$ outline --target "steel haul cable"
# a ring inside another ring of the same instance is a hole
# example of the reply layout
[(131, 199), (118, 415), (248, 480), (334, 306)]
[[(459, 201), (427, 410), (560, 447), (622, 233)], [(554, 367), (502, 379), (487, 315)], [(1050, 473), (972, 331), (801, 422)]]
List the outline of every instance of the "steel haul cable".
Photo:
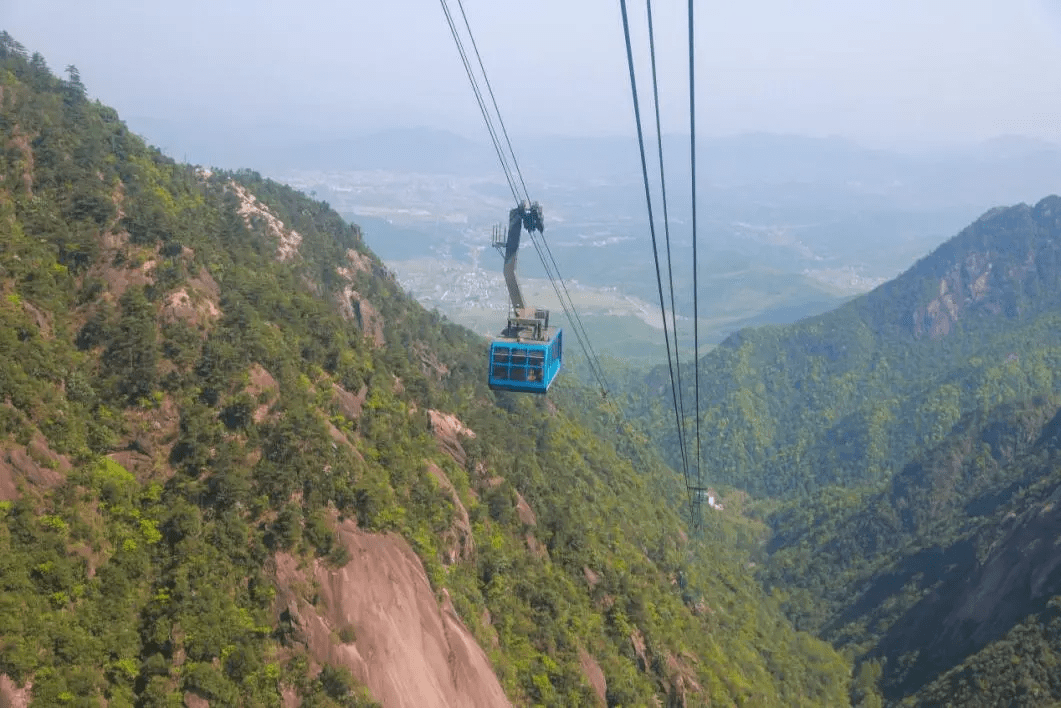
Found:
[(462, 0), (457, 0), (462, 17), (477, 60), (496, 115), (510, 155), (515, 172), (523, 191), (524, 196), (529, 203), (530, 197), (525, 184), (513, 149), (491, 85), (486, 72), (466, 14), (464, 10)]
[(517, 190), (501, 144), (486, 104), (484, 100), (473, 68), (468, 58), (457, 27), (453, 20), (449, 7), (446, 0), (440, 0), (448, 24), (477, 101), (498, 158), (514, 199), (519, 203), (519, 195)]
[[(620, 0), (633, 103), (638, 139), (649, 222), (665, 338), (672, 393), (672, 401), (683, 461), (687, 459), (684, 450), (684, 439), (681, 432), (683, 428), (679, 414), (674, 367), (670, 347), (670, 338), (667, 332), (665, 304), (652, 205), (651, 192), (637, 90), (626, 0)], [(683, 470), (690, 506), (691, 514), (693, 507), (693, 492), (690, 480), (688, 465), (684, 464)], [(693, 519), (694, 525), (699, 526), (697, 520)], [(673, 357), (677, 359), (677, 351)]]
[(697, 492), (700, 496), (703, 492), (703, 476), (701, 450), (700, 407), (700, 377), (698, 323), (698, 273), (697, 250), (697, 211), (696, 166), (695, 76), (694, 25), (694, 0), (689, 0), (688, 5), (689, 73), (691, 182), (693, 277), (694, 331), (695, 416)]
[[(677, 398), (677, 403), (680, 413), (680, 422), (679, 439), (684, 441), (686, 434), (684, 400), (679, 351), (670, 238), (668, 203), (667, 199), (659, 99), (651, 0), (646, 0), (646, 6), (653, 86), (653, 96), (661, 188), (661, 196), (666, 249), (666, 256), (671, 312), (671, 334), (674, 342)], [(688, 470), (688, 461), (686, 447), (683, 441), (679, 446), (684, 466)]]

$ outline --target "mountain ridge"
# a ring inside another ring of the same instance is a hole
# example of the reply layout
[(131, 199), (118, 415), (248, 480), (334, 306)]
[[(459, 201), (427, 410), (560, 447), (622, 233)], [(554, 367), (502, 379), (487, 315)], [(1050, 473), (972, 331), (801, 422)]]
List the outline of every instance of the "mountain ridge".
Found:
[[(1057, 219), (1058, 197), (1046, 197), (1035, 208), (1024, 205), (989, 212), (897, 278), (826, 313), (789, 325), (740, 330), (700, 360), (701, 399), (706, 401), (700, 427), (720, 432), (703, 443), (710, 480), (774, 497), (800, 487), (805, 493), (829, 484), (857, 485), (884, 481), (921, 447), (935, 445), (962, 415), (1037, 392), (1045, 394), (1058, 388), (1050, 372), (1058, 355), (1057, 304), (1061, 283), (1061, 220)], [(671, 464), (679, 465), (672, 423), (660, 411), (633, 400), (637, 415), (648, 420), (654, 437), (663, 440)], [(656, 368), (647, 389), (662, 394), (670, 386), (664, 369)], [(686, 378), (684, 397), (692, 401), (691, 382)]]
[[(882, 329), (886, 327), (884, 314), (889, 302), (900, 301), (909, 311), (914, 337), (927, 335), (937, 339), (947, 334), (963, 314), (981, 312), (1014, 318), (1021, 315), (1021, 305), (1033, 302), (1042, 309), (1057, 303), (1047, 296), (1057, 292), (1061, 271), (1061, 242), (1057, 236), (1061, 227), (1061, 199), (1055, 195), (1044, 198), (1032, 207), (1025, 204), (992, 208), (966, 229), (918, 262), (902, 275), (867, 295), (866, 304), (874, 316), (874, 325)], [(912, 280), (939, 281), (938, 294), (926, 303), (923, 297), (908, 305), (909, 294), (917, 290)]]

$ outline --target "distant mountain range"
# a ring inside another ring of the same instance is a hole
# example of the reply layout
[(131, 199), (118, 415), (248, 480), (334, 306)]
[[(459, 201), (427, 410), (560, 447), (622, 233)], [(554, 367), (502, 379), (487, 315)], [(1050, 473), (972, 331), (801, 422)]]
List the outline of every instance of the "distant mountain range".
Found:
[[(699, 139), (697, 156), (701, 182), (722, 190), (748, 184), (812, 184), (934, 207), (954, 201), (968, 204), (1007, 203), (1031, 199), (1036, 195), (1061, 191), (1057, 167), (1061, 157), (1061, 145), (1021, 136), (1001, 136), (979, 143), (930, 148), (890, 149), (869, 148), (847, 138), (750, 133)], [(424, 127), (390, 129), (367, 134), (339, 134), (292, 124), (223, 126), (191, 125), (158, 118), (130, 118), (130, 126), (156, 140), (169, 154), (205, 164), (232, 168), (253, 163), (268, 171), (302, 169), (365, 170), (373, 169), (463, 175), (501, 173), (497, 158), (485, 137), (471, 139), (449, 131)], [(563, 177), (619, 179), (639, 184), (640, 170), (636, 139), (619, 137), (514, 136), (513, 146), (529, 186)], [(676, 197), (688, 179), (688, 136), (665, 135), (664, 150)]]

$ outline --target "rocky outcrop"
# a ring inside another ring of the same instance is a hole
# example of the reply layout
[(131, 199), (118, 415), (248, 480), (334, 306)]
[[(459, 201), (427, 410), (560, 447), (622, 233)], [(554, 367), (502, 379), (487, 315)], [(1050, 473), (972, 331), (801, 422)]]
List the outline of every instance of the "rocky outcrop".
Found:
[(665, 691), (669, 698), (668, 705), (685, 706), (689, 704), (689, 697), (703, 694), (703, 688), (696, 679), (696, 672), (684, 660), (668, 653), (665, 661), (668, 680), (665, 686)]
[(463, 467), (467, 464), (467, 455), (461, 443), (461, 437), (476, 438), (475, 432), (465, 426), (455, 415), (444, 413), (433, 409), (428, 411), (430, 428), (436, 439), (441, 450), (452, 458)]
[(258, 403), (252, 415), (254, 423), (261, 423), (268, 418), (271, 407), (270, 403), (279, 396), (279, 384), (271, 374), (258, 363), (253, 363), (248, 371), (248, 383), (244, 390)]
[(449, 369), (441, 360), (437, 354), (429, 349), (425, 344), (417, 342), (413, 345), (412, 350), (415, 357), (420, 363), (420, 367), (424, 374), (440, 382), (449, 374)]
[(167, 322), (183, 321), (193, 326), (204, 326), (220, 318), (222, 314), (219, 305), (219, 287), (207, 270), (203, 267), (197, 277), (189, 278), (184, 286), (171, 293), (165, 298), (161, 314), (162, 321)]
[(939, 280), (938, 295), (914, 313), (914, 336), (927, 335), (936, 340), (949, 334), (964, 312), (968, 309), (980, 306), (986, 311), (997, 315), (1003, 312), (1003, 303), (999, 297), (991, 297), (999, 292), (998, 278), (993, 278), (995, 268), (989, 253), (970, 253), (961, 263), (955, 264), (947, 274)]
[(474, 558), (475, 546), (469, 514), (456, 489), (443, 470), (433, 463), (428, 463), (428, 469), (440, 487), (449, 497), (455, 508), (455, 516), (450, 527), (441, 538), (444, 550), (444, 556), (443, 561), (451, 565), (460, 560), (470, 560)]
[(88, 270), (87, 278), (102, 280), (107, 286), (102, 299), (116, 304), (128, 288), (148, 286), (154, 283), (154, 275), (155, 260), (148, 260), (142, 263), (136, 259), (128, 260), (128, 250), (130, 235), (126, 230), (104, 231), (98, 239), (103, 256)]
[(210, 704), (209, 701), (191, 692), (184, 693), (184, 705), (188, 708), (210, 708)]
[(385, 321), (377, 309), (355, 289), (355, 282), (360, 274), (367, 274), (375, 278), (382, 277), (393, 280), (393, 276), (381, 266), (372, 262), (371, 258), (352, 249), (346, 251), (348, 265), (336, 267), (337, 274), (346, 281), (346, 285), (334, 295), (340, 313), (346, 320), (356, 322), (361, 331), (378, 347), (382, 347), (385, 343), (383, 327)]
[(650, 665), (647, 655), (647, 646), (643, 635), (639, 629), (635, 628), (630, 637), (630, 641), (636, 658), (638, 669), (643, 672), (647, 671)]
[(27, 682), (26, 686), (19, 687), (5, 674), (0, 674), (0, 708), (27, 708), (32, 700), (31, 692), (32, 686), (32, 682)]
[(954, 331), (959, 321), (972, 315), (1019, 317), (1026, 309), (1057, 305), (1061, 281), (1061, 198), (1052, 195), (1032, 207), (1024, 204), (990, 211), (901, 276), (869, 296), (878, 306), (906, 300), (913, 336), (940, 339)]
[(362, 407), (367, 397), (368, 391), (368, 386), (363, 384), (356, 395), (348, 391), (337, 384), (333, 383), (333, 403), (337, 410), (350, 421), (354, 421), (360, 418)]
[(344, 319), (355, 322), (364, 335), (373, 342), (376, 347), (382, 347), (385, 343), (383, 326), (384, 321), (382, 316), (375, 307), (350, 285), (346, 285), (336, 296), (339, 311)]
[(353, 249), (348, 249), (346, 254), (349, 265), (349, 271), (344, 273), (348, 269), (344, 268), (339, 269), (340, 274), (348, 279), (352, 279), (354, 273), (372, 273), (374, 265), (370, 257)]
[(536, 514), (521, 494), (517, 490), (516, 495), (516, 509), (518, 517), (523, 524), (527, 526), (536, 526)]
[(594, 691), (598, 699), (597, 706), (607, 706), (607, 683), (604, 673), (596, 659), (584, 649), (579, 649), (580, 666), (587, 681)]
[[(348, 668), (382, 705), (397, 708), (460, 708), (510, 706), (487, 657), (454, 610), (444, 590), (441, 603), (432, 590), (420, 560), (404, 540), (393, 534), (365, 534), (349, 521), (339, 524), (339, 537), (352, 558), (343, 568), (333, 569), (317, 559), (310, 568), (299, 570), (297, 559), (287, 554), (277, 554), (278, 604), (317, 661)], [(315, 608), (295, 590), (310, 582), (317, 586), (319, 602)], [(344, 643), (339, 635), (351, 640)]]
[(238, 212), (249, 229), (253, 229), (257, 226), (263, 228), (277, 240), (276, 258), (280, 261), (288, 261), (298, 255), (298, 250), (303, 236), (296, 231), (287, 227), (268, 207), (263, 204), (248, 190), (235, 182), (230, 182), (229, 187), (240, 200), (240, 206)]
[(71, 464), (67, 458), (54, 452), (40, 433), (36, 433), (29, 443), (25, 446), (14, 444), (0, 448), (0, 501), (17, 499), (19, 495), (19, 484), (24, 483), (41, 490), (48, 490), (60, 484), (65, 477), (65, 473), (71, 469)]

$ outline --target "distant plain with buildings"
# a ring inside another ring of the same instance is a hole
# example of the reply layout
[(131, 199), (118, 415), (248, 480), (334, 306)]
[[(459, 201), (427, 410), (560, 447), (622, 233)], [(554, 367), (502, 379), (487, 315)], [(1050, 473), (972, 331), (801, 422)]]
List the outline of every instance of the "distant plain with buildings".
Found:
[[(700, 346), (716, 343), (743, 326), (790, 322), (825, 311), (892, 278), (992, 207), (1036, 200), (1061, 191), (1061, 146), (1026, 138), (1004, 137), (976, 144), (904, 150), (867, 148), (841, 138), (751, 134), (700, 140), (697, 157)], [(181, 147), (221, 165), (256, 164), (265, 173), (328, 202), (347, 218), (362, 226), (367, 244), (393, 269), (402, 285), (424, 304), (486, 336), (503, 326), (507, 304), (499, 254), (491, 248), (492, 226), (505, 220), (514, 200), (490, 147), (446, 131), (402, 128), (355, 138), (278, 139), (281, 130), (249, 131), (224, 145), (180, 136)], [(528, 193), (545, 208), (547, 243), (597, 350), (635, 365), (664, 361), (659, 298), (637, 144), (633, 139), (552, 137), (514, 141)], [(692, 347), (693, 289), (688, 144), (684, 136), (664, 139), (676, 309), (682, 350)], [(518, 268), (528, 299), (562, 314), (534, 248), (525, 241)], [(660, 193), (652, 194), (664, 286), (668, 280)], [(156, 122), (143, 128), (166, 146), (167, 125)], [(650, 171), (659, 158), (650, 153)]]

